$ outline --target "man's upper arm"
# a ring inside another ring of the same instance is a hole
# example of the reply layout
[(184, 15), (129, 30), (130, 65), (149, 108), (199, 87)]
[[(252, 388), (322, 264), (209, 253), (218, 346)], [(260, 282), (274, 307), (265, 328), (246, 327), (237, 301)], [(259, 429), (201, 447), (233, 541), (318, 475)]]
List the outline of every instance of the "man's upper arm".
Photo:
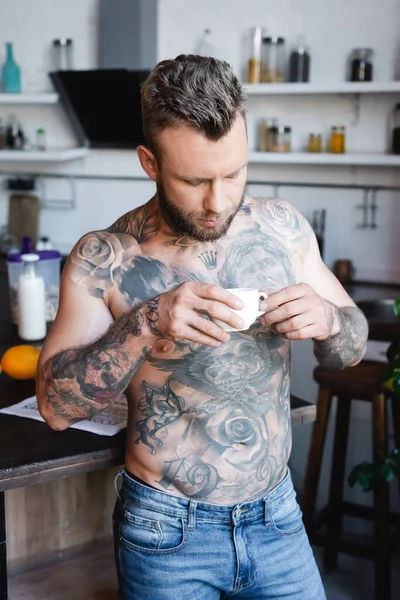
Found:
[(309, 285), (323, 298), (329, 301), (339, 307), (347, 306), (355, 306), (353, 301), (337, 279), (324, 263), (321, 257), (316, 237), (308, 221), (299, 213), (299, 219), (303, 222), (302, 225), (307, 242), (301, 245), (304, 249), (303, 265), (301, 281)]
[(74, 280), (74, 266), (69, 259), (62, 273), (60, 292), (60, 303), (56, 319), (47, 337), (40, 356), (40, 365), (62, 350), (86, 345), (97, 339), (105, 333), (114, 320), (103, 298), (93, 296), (86, 287), (77, 284)]

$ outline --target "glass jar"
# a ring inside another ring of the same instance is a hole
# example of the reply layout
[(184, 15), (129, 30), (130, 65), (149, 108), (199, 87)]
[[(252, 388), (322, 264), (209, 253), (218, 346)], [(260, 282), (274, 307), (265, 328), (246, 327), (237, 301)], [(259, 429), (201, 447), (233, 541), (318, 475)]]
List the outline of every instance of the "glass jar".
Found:
[(345, 127), (333, 126), (331, 132), (329, 150), (332, 153), (345, 153), (345, 139), (346, 135), (345, 131)]
[(351, 69), (350, 80), (354, 82), (359, 82), (372, 81), (373, 77), (373, 66), (372, 62), (373, 50), (370, 48), (355, 48), (352, 53)]
[(291, 152), (291, 128), (286, 126), (273, 126), (269, 128), (269, 139), (270, 143), (269, 147), (271, 152)]
[(247, 76), (248, 83), (261, 83), (261, 57), (262, 35), (263, 31), (261, 27), (254, 27), (251, 31), (251, 43), (250, 56), (248, 60), (248, 78)]
[(285, 42), (284, 37), (264, 37), (262, 47), (262, 81), (269, 83), (279, 83), (283, 82)]
[(259, 152), (271, 152), (271, 147), (272, 141), (271, 139), (270, 130), (278, 125), (278, 119), (265, 119), (260, 122), (259, 126), (258, 147)]
[(321, 134), (310, 134), (309, 137), (308, 144), (307, 148), (309, 153), (318, 153), (322, 152), (322, 138)]
[(53, 42), (54, 66), (56, 71), (64, 71), (73, 69), (73, 58), (72, 54), (73, 50), (73, 46), (72, 39), (64, 38), (56, 39)]

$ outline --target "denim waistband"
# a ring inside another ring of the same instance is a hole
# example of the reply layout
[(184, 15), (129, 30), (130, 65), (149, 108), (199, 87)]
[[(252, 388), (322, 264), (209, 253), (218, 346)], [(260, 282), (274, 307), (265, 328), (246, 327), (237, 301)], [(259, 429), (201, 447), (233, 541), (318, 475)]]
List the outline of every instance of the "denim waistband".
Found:
[(123, 482), (121, 491), (123, 500), (127, 505), (131, 503), (156, 512), (184, 517), (188, 517), (189, 525), (192, 518), (206, 521), (231, 522), (232, 516), (241, 517), (241, 520), (250, 520), (260, 516), (267, 517), (267, 512), (276, 506), (281, 504), (294, 493), (293, 482), (288, 468), (286, 475), (278, 485), (266, 494), (256, 500), (234, 504), (224, 505), (213, 504), (179, 497), (144, 485), (131, 478), (125, 470), (121, 472)]

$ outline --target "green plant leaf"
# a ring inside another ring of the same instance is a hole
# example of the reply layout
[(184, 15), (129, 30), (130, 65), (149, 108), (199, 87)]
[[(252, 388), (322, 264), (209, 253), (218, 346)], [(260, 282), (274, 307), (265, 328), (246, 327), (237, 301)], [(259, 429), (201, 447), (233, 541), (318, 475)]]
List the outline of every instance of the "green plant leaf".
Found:
[(400, 297), (396, 299), (394, 303), (394, 312), (397, 317), (400, 317)]
[(386, 459), (382, 464), (379, 475), (380, 479), (382, 479), (386, 482), (388, 483), (392, 480), (395, 475), (394, 465), (390, 459)]

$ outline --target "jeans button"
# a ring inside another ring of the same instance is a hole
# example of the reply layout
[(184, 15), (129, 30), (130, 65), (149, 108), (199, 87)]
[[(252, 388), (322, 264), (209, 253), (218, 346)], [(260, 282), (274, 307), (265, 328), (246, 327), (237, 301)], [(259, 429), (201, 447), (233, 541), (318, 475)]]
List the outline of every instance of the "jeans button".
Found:
[(234, 515), (236, 519), (239, 519), (241, 515), (241, 509), (238, 507), (236, 507), (234, 511)]

